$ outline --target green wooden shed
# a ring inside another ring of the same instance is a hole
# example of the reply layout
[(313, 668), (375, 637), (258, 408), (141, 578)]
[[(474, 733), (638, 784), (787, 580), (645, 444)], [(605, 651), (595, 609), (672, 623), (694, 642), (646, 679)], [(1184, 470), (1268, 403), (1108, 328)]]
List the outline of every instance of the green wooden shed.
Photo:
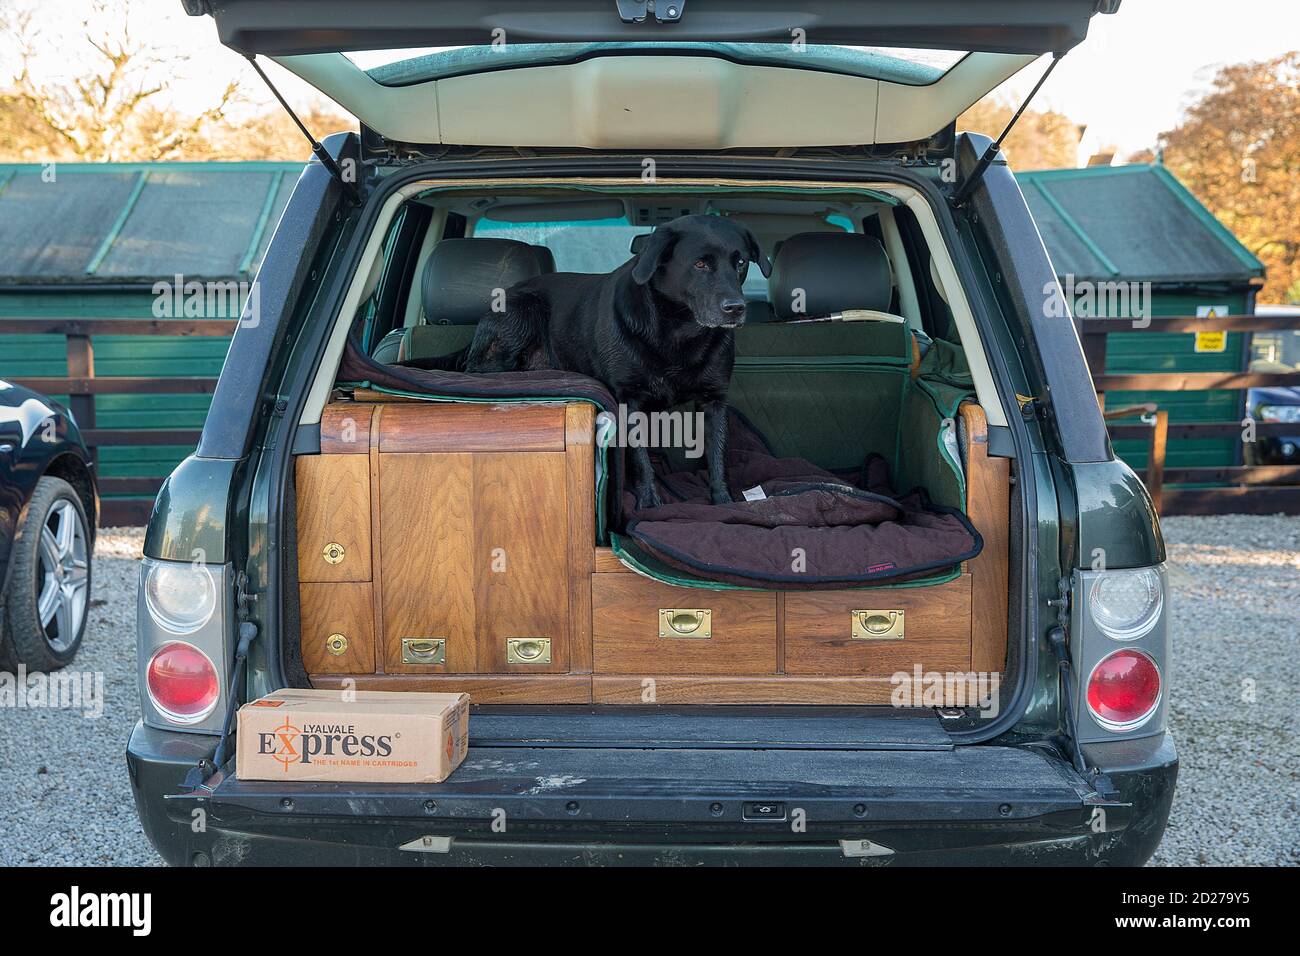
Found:
[[(1161, 164), (1155, 163), (1017, 173), (1017, 178), (1038, 226), (1059, 280), (1075, 313), (1124, 317), (1113, 307), (1123, 298), (1098, 293), (1105, 286), (1135, 284), (1150, 317), (1254, 314), (1256, 292), (1263, 280), (1264, 266)], [(1193, 334), (1151, 330), (1106, 335), (1104, 373), (1114, 375), (1180, 372), (1244, 372), (1249, 364), (1249, 332)], [(1191, 391), (1111, 391), (1103, 399), (1109, 409), (1151, 402), (1168, 411), (1169, 422), (1241, 422), (1246, 397), (1241, 389), (1206, 389)], [(1241, 464), (1241, 442), (1237, 436), (1171, 438), (1165, 463), (1171, 468)], [(1116, 439), (1115, 450), (1138, 471), (1147, 467), (1148, 443), (1138, 439)]]
[[(297, 163), (207, 163), (0, 165), (0, 320), (10, 334), (0, 335), (0, 378), (38, 381), (86, 374), (87, 368), (96, 377), (124, 376), (195, 381), (195, 387), (169, 392), (102, 393), (69, 402), (83, 428), (95, 431), (105, 523), (141, 523), (158, 484), (193, 448), (210, 400), (209, 381), (219, 373), (229, 341), (229, 335), (105, 334), (102, 320), (217, 321), (226, 330), (237, 313), (303, 164)], [(84, 356), (62, 331), (22, 335), (17, 319), (26, 321), (85, 320)], [(123, 429), (153, 431), (167, 444), (143, 443), (149, 435), (104, 434)], [(206, 291), (201, 302), (184, 291), (193, 282)]]

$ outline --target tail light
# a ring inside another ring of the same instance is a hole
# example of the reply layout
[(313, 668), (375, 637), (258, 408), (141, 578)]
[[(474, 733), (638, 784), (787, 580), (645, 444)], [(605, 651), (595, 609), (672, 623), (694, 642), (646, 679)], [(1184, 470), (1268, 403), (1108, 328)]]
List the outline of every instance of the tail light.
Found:
[(151, 727), (202, 734), (221, 733), (235, 638), (230, 632), (234, 618), (232, 575), (228, 565), (146, 558), (142, 561), (137, 600), (137, 660), (143, 723)]
[(1158, 735), (1166, 729), (1168, 663), (1170, 651), (1170, 611), (1166, 568), (1161, 565), (1133, 568), (1074, 572), (1070, 649), (1076, 682), (1073, 697), (1076, 736), (1081, 744), (1114, 741), (1118, 734), (1141, 737)]
[(1098, 723), (1109, 730), (1122, 732), (1135, 729), (1145, 723), (1155, 713), (1160, 701), (1162, 686), (1161, 676), (1155, 661), (1145, 653), (1130, 648), (1114, 652), (1101, 659), (1094, 667), (1088, 678), (1086, 696), (1087, 706)]
[(146, 689), (153, 704), (164, 717), (177, 723), (191, 724), (199, 722), (213, 712), (221, 695), (221, 688), (216, 666), (208, 656), (196, 647), (185, 642), (173, 641), (163, 645), (151, 657), (146, 668)]

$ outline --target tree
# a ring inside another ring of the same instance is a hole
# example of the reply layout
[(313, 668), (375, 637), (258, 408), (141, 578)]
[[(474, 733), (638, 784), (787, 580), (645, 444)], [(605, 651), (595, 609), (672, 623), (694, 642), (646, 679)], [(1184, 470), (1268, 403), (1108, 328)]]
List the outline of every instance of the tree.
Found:
[[(1026, 110), (1003, 144), (1003, 150), (1014, 169), (1023, 171), (1053, 168), (1074, 168), (1077, 164), (1077, 154), (1080, 137), (1080, 127), (1066, 116), (1057, 112)], [(988, 96), (976, 103), (957, 118), (958, 131), (972, 131), (995, 137), (1003, 130), (1014, 114), (1017, 105), (1001, 97)]]
[(1211, 211), (1267, 268), (1267, 282), (1259, 296), (1261, 302), (1300, 302), (1300, 52), (1292, 52), (1270, 60), (1230, 65), (1218, 71), (1208, 91), (1187, 110), (1180, 124), (1158, 137), (1165, 163)]
[(0, 97), (0, 127), (21, 159), (111, 161), (174, 159), (200, 149), (208, 130), (224, 121), (226, 112), (237, 98), (239, 83), (230, 81), (208, 107), (185, 117), (159, 103), (175, 65), (186, 58), (183, 53), (166, 54), (147, 45), (135, 37), (127, 4), (95, 0), (81, 23), (81, 49), (67, 49), (65, 63), (85, 64), (81, 71), (67, 77), (52, 78), (42, 75), (40, 51), (57, 48), (69, 38), (45, 36), (49, 27), (38, 26), (32, 9), (12, 9), (0, 14), (0, 31), (16, 60), (12, 89)]

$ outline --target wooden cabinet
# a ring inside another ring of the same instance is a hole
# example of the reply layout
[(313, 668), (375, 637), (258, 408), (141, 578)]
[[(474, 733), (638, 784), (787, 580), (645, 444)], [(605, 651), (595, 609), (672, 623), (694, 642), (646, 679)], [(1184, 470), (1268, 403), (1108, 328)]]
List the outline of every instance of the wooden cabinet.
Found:
[[(367, 687), (408, 686), (395, 682), (416, 675), (452, 690), (460, 675), (476, 675), (479, 688), (494, 675), (527, 683), (590, 668), (590, 569), (595, 541), (594, 506), (593, 409), (587, 404), (340, 403), (328, 406), (321, 425), (321, 455), (300, 456), (296, 465), (304, 664), (319, 686), (329, 686), (329, 675), (374, 674)], [(330, 603), (346, 608), (348, 627), (362, 633), (354, 617), (364, 615), (369, 623), (355, 653), (331, 654), (324, 642), (333, 631)], [(323, 589), (325, 584), (363, 583), (365, 592)], [(496, 684), (498, 697), (520, 699), (519, 687)], [(554, 699), (547, 683), (536, 685), (536, 700)], [(567, 700), (574, 696), (571, 680), (556, 692)]]
[(321, 454), (300, 456), (296, 465), (299, 585), (303, 663), (316, 687), (335, 687), (353, 679), (360, 688), (463, 691), (477, 703), (778, 704), (890, 704), (897, 672), (999, 671), (1006, 646), (1008, 472), (1006, 461), (988, 458), (982, 417), (977, 407), (962, 407), (969, 437), (968, 509), (987, 547), (951, 582), (929, 587), (786, 592), (675, 587), (635, 573), (595, 543), (594, 413), (587, 403), (466, 404), (395, 402), (330, 404), (322, 420)]

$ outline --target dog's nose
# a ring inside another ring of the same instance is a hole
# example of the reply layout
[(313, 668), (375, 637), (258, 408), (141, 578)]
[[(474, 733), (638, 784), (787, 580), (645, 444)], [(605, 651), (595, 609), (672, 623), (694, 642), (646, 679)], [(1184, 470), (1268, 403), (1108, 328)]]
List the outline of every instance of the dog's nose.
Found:
[(722, 312), (729, 317), (734, 318), (740, 318), (745, 314), (746, 308), (746, 302), (742, 299), (723, 300), (720, 306)]

